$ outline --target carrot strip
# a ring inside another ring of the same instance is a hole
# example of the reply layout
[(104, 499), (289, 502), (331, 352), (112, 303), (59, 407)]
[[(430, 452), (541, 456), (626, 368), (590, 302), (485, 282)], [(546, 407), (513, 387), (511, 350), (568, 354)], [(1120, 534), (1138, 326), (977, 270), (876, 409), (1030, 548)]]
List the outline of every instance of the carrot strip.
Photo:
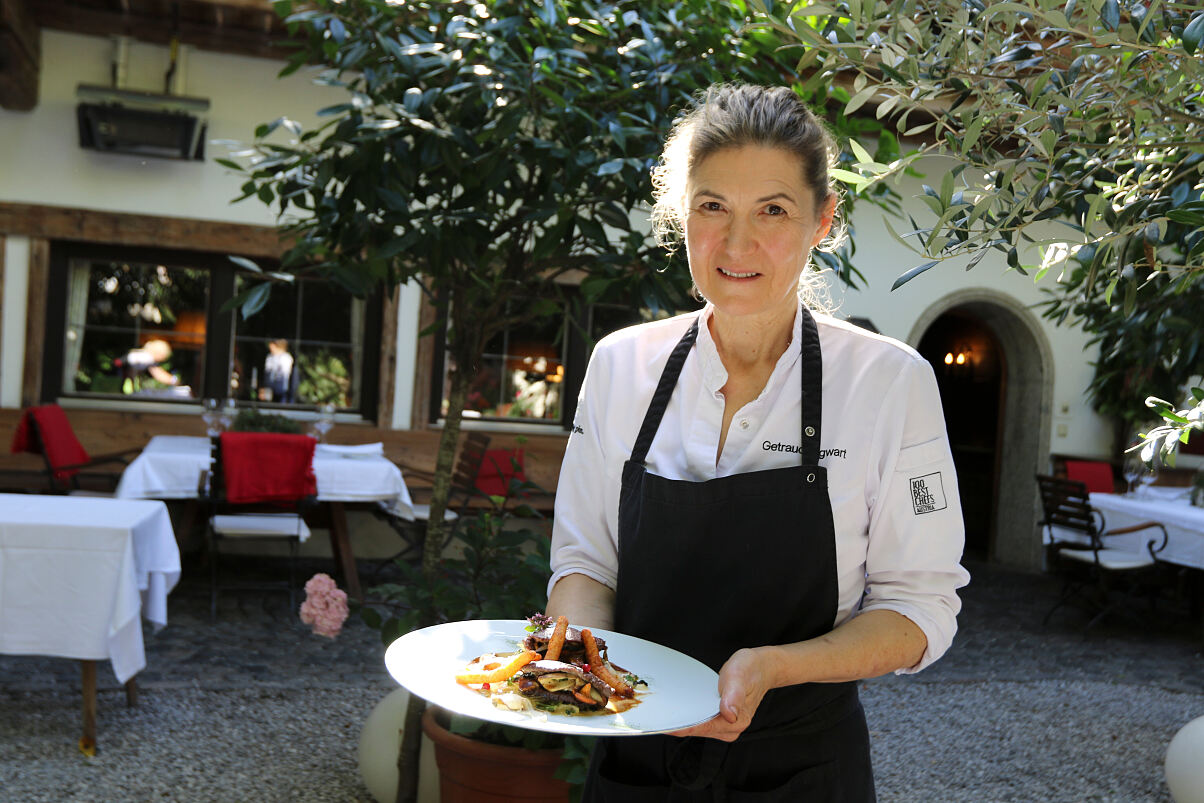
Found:
[(545, 660), (559, 660), (562, 651), (566, 640), (568, 625), (568, 618), (562, 615), (557, 618), (555, 627), (547, 648), (545, 656)]
[(617, 697), (632, 697), (635, 690), (620, 677), (616, 675), (602, 659), (595, 639), (590, 629), (582, 629), (581, 634), (582, 640), (590, 665), (590, 671), (597, 677), (605, 682), (613, 688)]
[(492, 683), (506, 681), (520, 669), (527, 664), (540, 659), (539, 653), (527, 650), (519, 653), (504, 665), (491, 671), (483, 672), (465, 672), (456, 675), (456, 682), (463, 684)]

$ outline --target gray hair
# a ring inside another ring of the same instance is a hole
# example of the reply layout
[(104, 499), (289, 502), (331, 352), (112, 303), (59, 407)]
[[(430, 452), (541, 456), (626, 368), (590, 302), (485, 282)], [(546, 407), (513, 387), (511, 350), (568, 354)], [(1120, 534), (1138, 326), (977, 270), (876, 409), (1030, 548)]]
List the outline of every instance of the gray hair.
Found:
[[(686, 210), (685, 197), (686, 184), (693, 167), (720, 150), (750, 145), (778, 148), (796, 156), (802, 165), (804, 182), (813, 190), (817, 211), (837, 192), (830, 179), (829, 170), (835, 163), (838, 152), (834, 139), (821, 122), (789, 87), (771, 87), (743, 84), (716, 84), (698, 95), (694, 106), (676, 118), (657, 165), (652, 170), (654, 204), (651, 220), (657, 243), (673, 251), (684, 235)], [(817, 248), (830, 251), (838, 247), (844, 235), (843, 227), (834, 219), (831, 232)], [(812, 297), (816, 284), (813, 272), (805, 271), (800, 281), (800, 292)]]

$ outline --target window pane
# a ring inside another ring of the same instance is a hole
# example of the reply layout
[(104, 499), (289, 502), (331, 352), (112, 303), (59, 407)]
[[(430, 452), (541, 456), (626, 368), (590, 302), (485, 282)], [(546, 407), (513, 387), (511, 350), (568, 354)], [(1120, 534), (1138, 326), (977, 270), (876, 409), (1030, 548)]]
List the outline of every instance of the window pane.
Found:
[[(465, 410), (469, 417), (533, 420), (559, 422), (561, 415), (561, 388), (564, 376), (564, 344), (563, 331), (565, 320), (563, 314), (527, 323), (499, 334), (487, 343), (479, 370), (470, 378)], [(446, 380), (444, 386), (444, 412), (450, 385)]]
[(74, 260), (69, 267), (62, 392), (74, 394), (105, 394), (168, 398), (199, 398), (203, 381), (209, 277), (206, 270), (157, 264), (114, 261)]
[(328, 283), (305, 283), (301, 289), (301, 337), (308, 341), (346, 344), (351, 342), (352, 319), (346, 312), (352, 307), (353, 297), (347, 291), (332, 282)]
[[(311, 406), (332, 402), (341, 408), (360, 407), (363, 349), (362, 333), (367, 303), (355, 298), (332, 283), (310, 279), (291, 286), (275, 286), (265, 307), (245, 321), (239, 314), (237, 321), (230, 393), (236, 398), (289, 405)], [(239, 277), (240, 290), (245, 278)]]

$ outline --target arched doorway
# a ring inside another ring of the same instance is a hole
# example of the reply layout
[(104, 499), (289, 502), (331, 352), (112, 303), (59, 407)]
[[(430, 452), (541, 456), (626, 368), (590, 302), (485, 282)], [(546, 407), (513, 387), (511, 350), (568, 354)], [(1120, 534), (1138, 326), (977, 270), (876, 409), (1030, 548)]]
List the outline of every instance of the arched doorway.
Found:
[(977, 559), (987, 559), (994, 541), (1000, 449), (1001, 419), (1005, 373), (1005, 354), (994, 332), (966, 309), (954, 308), (936, 319), (921, 338), (917, 350), (934, 368), (946, 417), (946, 425), (956, 470), (966, 530), (966, 554)]
[[(978, 532), (968, 532), (968, 554), (1035, 571), (1042, 567), (1042, 551), (1037, 525), (1040, 515), (1034, 475), (1047, 471), (1053, 379), (1053, 356), (1040, 323), (1030, 310), (1006, 294), (983, 288), (973, 288), (949, 294), (929, 307), (918, 319), (907, 340), (931, 361), (940, 383), (948, 353), (955, 368), (959, 342), (969, 364), (977, 341), (997, 365), (998, 379), (990, 379), (994, 369), (984, 366), (985, 381), (975, 384), (964, 370), (962, 378), (942, 384), (942, 394), (965, 391), (965, 399), (978, 398), (978, 403), (942, 403), (953, 446), (962, 443), (962, 462), (975, 464), (962, 491), (969, 527), (978, 527)], [(983, 466), (989, 466), (989, 477), (983, 480)], [(995, 410), (985, 401), (993, 395)]]

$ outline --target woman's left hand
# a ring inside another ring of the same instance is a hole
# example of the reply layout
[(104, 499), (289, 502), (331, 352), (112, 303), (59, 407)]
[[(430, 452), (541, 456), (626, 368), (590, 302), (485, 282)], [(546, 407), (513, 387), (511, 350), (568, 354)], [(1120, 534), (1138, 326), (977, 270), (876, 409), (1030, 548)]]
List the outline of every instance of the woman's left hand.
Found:
[(720, 713), (707, 722), (670, 734), (681, 737), (693, 736), (713, 738), (732, 743), (748, 726), (770, 686), (769, 674), (765, 653), (761, 650), (745, 648), (737, 651), (725, 663), (719, 672), (718, 688), (720, 699)]

